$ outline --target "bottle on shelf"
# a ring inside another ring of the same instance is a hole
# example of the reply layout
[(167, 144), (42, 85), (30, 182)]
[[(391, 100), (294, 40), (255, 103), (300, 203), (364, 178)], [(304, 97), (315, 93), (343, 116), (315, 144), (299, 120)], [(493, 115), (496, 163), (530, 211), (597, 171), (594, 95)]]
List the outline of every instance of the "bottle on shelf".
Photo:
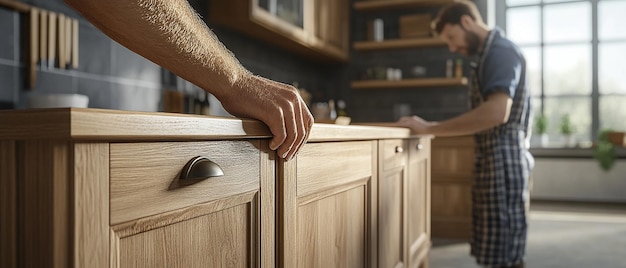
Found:
[(337, 112), (335, 106), (335, 101), (331, 99), (331, 100), (328, 101), (328, 105), (330, 112), (330, 120), (335, 120), (337, 117)]
[(463, 76), (463, 60), (461, 59), (457, 59), (456, 62), (455, 73), (455, 77), (458, 78), (462, 78)]
[(384, 23), (382, 19), (378, 18), (369, 22), (368, 27), (368, 39), (373, 41), (380, 42), (384, 40)]

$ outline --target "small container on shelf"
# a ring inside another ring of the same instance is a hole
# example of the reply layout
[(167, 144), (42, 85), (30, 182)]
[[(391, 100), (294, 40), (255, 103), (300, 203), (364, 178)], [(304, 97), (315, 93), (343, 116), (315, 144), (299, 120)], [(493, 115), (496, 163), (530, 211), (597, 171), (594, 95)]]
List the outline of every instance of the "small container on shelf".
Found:
[(455, 77), (458, 78), (462, 78), (463, 76), (463, 60), (461, 59), (457, 59), (456, 62), (455, 73)]
[(399, 36), (401, 39), (412, 38), (423, 38), (430, 37), (432, 30), (430, 26), (432, 18), (430, 14), (418, 14), (414, 15), (407, 15), (399, 17)]
[(378, 18), (368, 22), (367, 28), (367, 39), (373, 41), (380, 42), (384, 40), (384, 23), (382, 19)]

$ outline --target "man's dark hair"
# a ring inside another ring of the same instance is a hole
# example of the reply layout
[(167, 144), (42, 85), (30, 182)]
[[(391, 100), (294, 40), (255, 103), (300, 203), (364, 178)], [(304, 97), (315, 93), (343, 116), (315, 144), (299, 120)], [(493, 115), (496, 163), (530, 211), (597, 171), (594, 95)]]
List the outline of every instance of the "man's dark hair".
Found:
[(466, 15), (471, 17), (474, 21), (478, 21), (482, 22), (482, 18), (476, 6), (473, 2), (465, 0), (457, 0), (445, 6), (440, 10), (437, 16), (433, 22), (433, 27), (437, 34), (440, 34), (446, 24), (453, 24), (451, 25), (460, 24), (461, 16)]

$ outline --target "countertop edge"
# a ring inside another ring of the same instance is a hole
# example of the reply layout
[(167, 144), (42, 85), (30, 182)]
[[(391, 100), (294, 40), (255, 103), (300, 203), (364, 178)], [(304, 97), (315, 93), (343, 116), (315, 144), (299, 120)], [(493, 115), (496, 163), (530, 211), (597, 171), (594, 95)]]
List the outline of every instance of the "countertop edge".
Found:
[[(246, 139), (272, 137), (271, 133), (265, 124), (257, 120), (236, 118), (157, 112), (145, 112), (87, 108), (52, 108), (50, 109), (36, 109), (8, 110), (0, 111), (0, 139), (9, 140), (56, 139), (84, 141), (96, 141), (101, 140), (116, 141), (187, 140)], [(388, 139), (415, 137), (430, 137), (411, 134), (410, 129), (397, 127), (365, 124), (347, 126), (321, 123), (315, 123), (309, 136), (309, 142), (353, 140)]]

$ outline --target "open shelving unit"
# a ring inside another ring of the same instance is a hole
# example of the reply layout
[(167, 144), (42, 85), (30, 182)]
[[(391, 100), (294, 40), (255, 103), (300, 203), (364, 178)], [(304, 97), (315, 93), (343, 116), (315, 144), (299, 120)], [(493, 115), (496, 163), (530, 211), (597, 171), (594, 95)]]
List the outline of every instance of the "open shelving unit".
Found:
[(405, 88), (428, 87), (439, 87), (460, 86), (464, 86), (468, 84), (468, 80), (465, 76), (460, 78), (417, 78), (413, 79), (391, 80), (370, 80), (354, 81), (350, 84), (352, 89), (373, 89), (396, 88)]
[[(351, 82), (351, 88), (356, 90), (381, 89), (416, 88), (455, 87), (468, 86), (468, 81), (467, 77), (454, 78), (438, 77), (431, 77), (429, 78), (414, 78), (398, 80), (359, 80)], [(411, 48), (422, 48), (445, 47), (446, 43), (438, 37), (425, 37), (423, 38), (391, 39), (380, 41), (361, 41), (353, 42), (352, 46), (355, 51), (365, 52), (385, 50), (393, 50)], [(353, 6), (356, 11), (367, 12), (381, 11), (395, 9), (430, 7), (439, 7), (454, 2), (454, 0), (362, 0), (354, 2)]]

